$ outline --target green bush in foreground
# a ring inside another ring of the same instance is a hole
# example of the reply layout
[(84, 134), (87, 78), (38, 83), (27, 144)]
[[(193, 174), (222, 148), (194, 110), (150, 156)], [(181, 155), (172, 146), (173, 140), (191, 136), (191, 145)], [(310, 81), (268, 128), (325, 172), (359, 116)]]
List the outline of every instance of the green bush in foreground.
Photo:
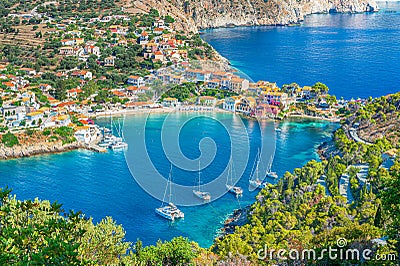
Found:
[(111, 217), (107, 217), (97, 224), (93, 223), (92, 219), (87, 219), (80, 213), (71, 212), (67, 213), (63, 211), (60, 204), (47, 201), (33, 200), (21, 201), (10, 195), (11, 189), (0, 189), (0, 265), (185, 265), (195, 257), (200, 249), (197, 245), (182, 237), (176, 238), (169, 242), (158, 242), (156, 246), (142, 247), (140, 240), (133, 248), (132, 243), (125, 241), (125, 232), (122, 226), (117, 224)]

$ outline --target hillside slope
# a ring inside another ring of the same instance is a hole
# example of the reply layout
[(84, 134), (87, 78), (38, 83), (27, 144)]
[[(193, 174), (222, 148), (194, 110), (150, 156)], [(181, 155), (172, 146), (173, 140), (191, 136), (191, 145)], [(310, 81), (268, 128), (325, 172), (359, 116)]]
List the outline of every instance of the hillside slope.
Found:
[(371, 100), (365, 106), (360, 109), (353, 115), (349, 117), (347, 123), (353, 127), (358, 122), (357, 132), (358, 136), (362, 139), (369, 142), (374, 142), (378, 139), (384, 137), (390, 141), (395, 147), (399, 147), (400, 137), (400, 93), (396, 93)]
[(285, 25), (298, 22), (304, 19), (304, 16), (315, 13), (342, 12), (365, 12), (377, 10), (377, 6), (374, 0), (298, 0), (296, 1), (290, 0), (194, 0), (190, 1), (184, 0), (139, 0), (133, 1), (133, 5), (139, 8), (144, 6), (157, 8), (161, 13), (168, 13), (177, 18), (179, 21), (187, 23), (189, 29), (194, 29), (194, 24), (198, 29), (239, 25)]

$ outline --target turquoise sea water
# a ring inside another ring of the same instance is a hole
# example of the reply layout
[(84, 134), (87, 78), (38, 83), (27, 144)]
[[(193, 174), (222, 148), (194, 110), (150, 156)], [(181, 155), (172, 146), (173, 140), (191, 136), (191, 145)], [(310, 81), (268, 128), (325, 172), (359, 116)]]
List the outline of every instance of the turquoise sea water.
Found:
[[(222, 223), (233, 210), (253, 203), (256, 192), (247, 191), (249, 168), (238, 184), (245, 189), (244, 196), (239, 200), (229, 194), (207, 205), (196, 207), (181, 207), (185, 214), (185, 219), (173, 224), (156, 216), (154, 209), (160, 206), (160, 202), (147, 194), (141, 189), (131, 175), (122, 152), (95, 153), (88, 151), (73, 151), (66, 153), (34, 157), (0, 162), (0, 186), (9, 185), (20, 199), (33, 199), (37, 197), (63, 203), (65, 209), (80, 210), (98, 221), (106, 216), (111, 216), (127, 230), (127, 240), (134, 241), (139, 238), (146, 244), (153, 244), (159, 239), (167, 240), (180, 235), (186, 236), (204, 246), (210, 245)], [(337, 125), (326, 122), (308, 121), (290, 121), (280, 124), (282, 131), (277, 135), (276, 154), (272, 168), (280, 175), (302, 165), (310, 159), (317, 159), (315, 149), (321, 141), (328, 139), (332, 131)], [(230, 150), (225, 148), (228, 144), (226, 135), (215, 129), (215, 120), (204, 119), (194, 123), (188, 123), (182, 130), (181, 146), (185, 155), (192, 159), (199, 156), (198, 141), (205, 136), (212, 138), (218, 146), (216, 170), (225, 166), (228, 159)], [(165, 175), (168, 171), (169, 163), (162, 153), (160, 138), (160, 131), (166, 115), (152, 114), (147, 133), (149, 137), (148, 148), (155, 157), (157, 166)], [(255, 157), (260, 130), (254, 130), (255, 121), (243, 121), (250, 132), (251, 146), (251, 158)], [(195, 174), (174, 170), (176, 177), (183, 182), (194, 182)], [(145, 116), (126, 117), (126, 126), (136, 123)], [(233, 114), (217, 114), (218, 119), (231, 119)], [(274, 125), (270, 122), (263, 125), (269, 127)], [(184, 119), (179, 114), (175, 119)], [(205, 172), (203, 178), (208, 179)]]
[(311, 85), (318, 81), (326, 83), (333, 93), (346, 99), (371, 96), (376, 97), (385, 94), (400, 91), (400, 19), (400, 2), (377, 2), (382, 11), (375, 13), (351, 14), (322, 14), (307, 16), (303, 24), (297, 27), (243, 27), (208, 30), (203, 33), (202, 38), (209, 43), (224, 56), (230, 60), (233, 65), (256, 81), (261, 79), (276, 82), (280, 85), (296, 82), (302, 86)]

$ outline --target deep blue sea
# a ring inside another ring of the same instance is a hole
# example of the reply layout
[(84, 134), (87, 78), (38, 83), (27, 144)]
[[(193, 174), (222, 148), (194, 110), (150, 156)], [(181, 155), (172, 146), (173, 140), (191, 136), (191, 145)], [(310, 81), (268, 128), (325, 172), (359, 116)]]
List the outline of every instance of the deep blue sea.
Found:
[[(154, 209), (160, 206), (160, 202), (142, 190), (131, 175), (124, 157), (124, 152), (109, 152), (102, 154), (86, 151), (73, 151), (65, 153), (33, 157), (0, 162), (0, 188), (7, 185), (12, 188), (18, 199), (34, 199), (35, 197), (63, 203), (65, 209), (80, 210), (97, 221), (107, 216), (111, 216), (126, 229), (128, 241), (135, 241), (138, 237), (146, 244), (154, 244), (158, 239), (167, 240), (180, 235), (186, 236), (206, 247), (211, 244), (223, 222), (233, 210), (251, 204), (254, 200), (256, 193), (248, 191), (248, 177), (251, 170), (251, 165), (238, 184), (244, 188), (244, 196), (238, 200), (230, 193), (207, 205), (181, 208), (185, 213), (185, 219), (173, 224), (155, 215)], [(318, 158), (315, 149), (321, 142), (328, 139), (337, 125), (328, 122), (306, 121), (294, 121), (283, 122), (279, 126), (282, 130), (277, 136), (275, 159), (272, 168), (280, 175), (304, 164), (309, 160)], [(182, 129), (180, 145), (184, 154), (192, 160), (200, 155), (198, 147), (199, 140), (205, 137), (212, 138), (217, 145), (218, 151), (214, 166), (215, 172), (220, 168), (225, 167), (230, 155), (229, 145), (226, 134), (216, 128), (215, 120), (201, 119), (194, 123), (189, 123)], [(147, 142), (148, 150), (152, 154), (155, 164), (166, 177), (170, 164), (163, 154), (160, 135), (165, 115), (153, 114), (146, 133), (149, 137)], [(261, 131), (274, 126), (272, 122), (265, 122), (262, 130), (254, 130), (255, 122), (250, 120), (244, 120), (250, 138), (251, 146), (250, 156), (254, 160)], [(175, 177), (182, 181), (195, 182), (196, 173), (188, 173), (174, 169)], [(146, 116), (133, 116), (125, 118), (126, 127), (133, 125)], [(233, 119), (233, 114), (217, 114), (218, 119)], [(236, 129), (232, 126), (232, 135), (237, 134)], [(178, 113), (174, 119), (184, 119)], [(207, 179), (207, 174), (203, 173), (204, 179)], [(136, 149), (133, 145), (128, 149)], [(102, 122), (108, 124), (107, 119)]]
[(215, 29), (204, 31), (202, 38), (209, 43), (237, 68), (245, 73), (255, 81), (262, 80), (276, 82), (280, 85), (296, 82), (302, 86), (311, 85), (318, 81), (328, 84), (331, 93), (346, 99), (371, 96), (375, 97), (394, 92), (400, 91), (400, 36), (400, 2), (377, 2), (382, 11), (375, 13), (351, 14), (320, 14), (308, 16), (300, 26), (290, 27), (246, 27)]

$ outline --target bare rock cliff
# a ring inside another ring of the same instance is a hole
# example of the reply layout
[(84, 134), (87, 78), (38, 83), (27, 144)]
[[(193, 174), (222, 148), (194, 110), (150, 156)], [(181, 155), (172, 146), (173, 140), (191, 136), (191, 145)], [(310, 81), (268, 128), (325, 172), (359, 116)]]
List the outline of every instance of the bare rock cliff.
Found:
[(162, 13), (169, 13), (177, 19), (178, 23), (185, 24), (185, 30), (195, 31), (195, 28), (201, 29), (206, 28), (246, 25), (285, 25), (298, 22), (303, 20), (304, 16), (315, 13), (344, 12), (356, 13), (357, 12), (369, 12), (377, 10), (377, 5), (374, 0), (142, 0), (133, 2), (135, 6), (146, 5), (155, 7)]

